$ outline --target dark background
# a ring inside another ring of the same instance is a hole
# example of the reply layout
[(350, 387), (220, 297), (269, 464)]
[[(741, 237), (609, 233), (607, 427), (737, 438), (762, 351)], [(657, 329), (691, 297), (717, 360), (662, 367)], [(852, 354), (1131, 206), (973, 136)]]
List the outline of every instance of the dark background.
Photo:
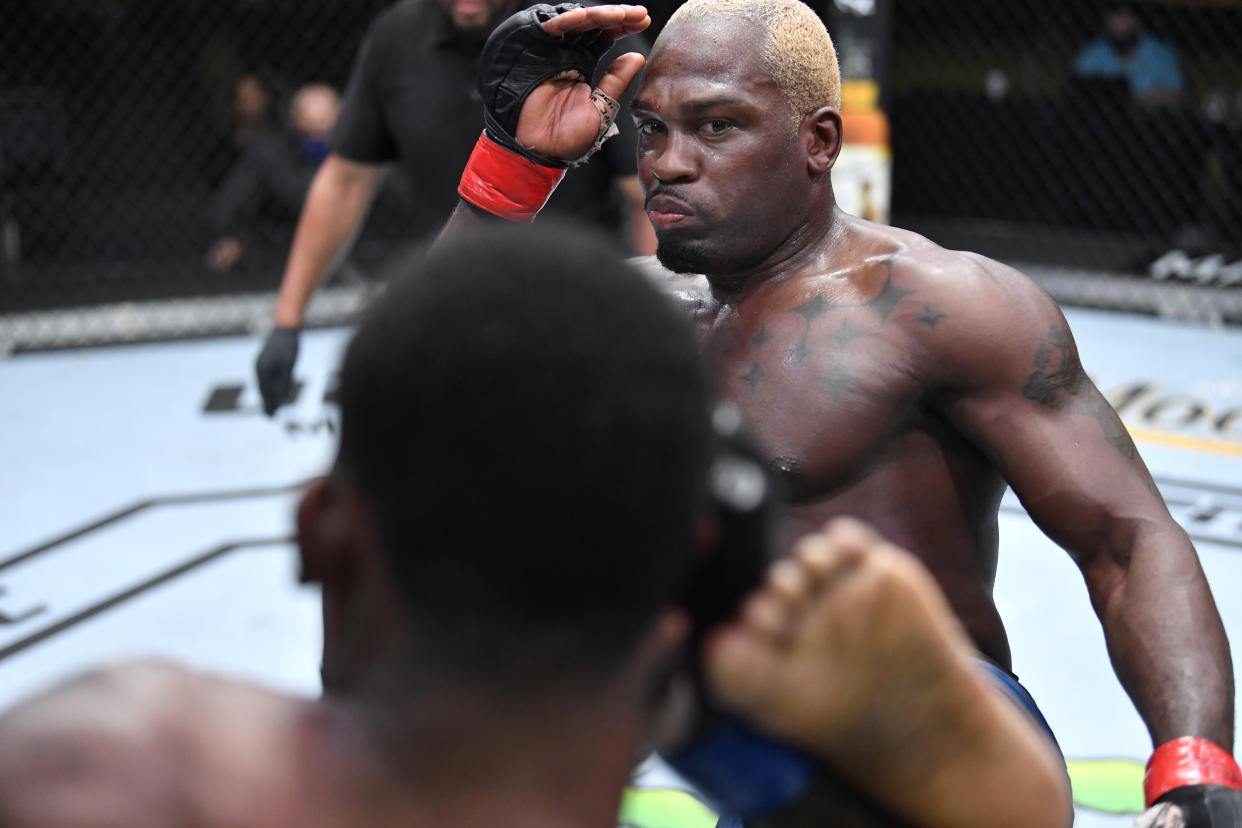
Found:
[[(892, 219), (945, 243), (1013, 260), (1141, 274), (1152, 259), (1172, 247), (1236, 262), (1242, 251), (1242, 3), (1133, 3), (1146, 27), (1178, 48), (1190, 89), (1184, 108), (1152, 115), (1098, 90), (1076, 89), (1069, 74), (1075, 53), (1099, 28), (1105, 3), (1094, 0), (894, 0), (881, 67), (894, 151)], [(6, 0), (0, 23), (0, 312), (165, 297), (276, 289), (283, 250), (222, 275), (206, 268), (202, 256), (212, 240), (205, 218), (213, 181), (212, 154), (228, 124), (232, 80), (242, 71), (261, 69), (288, 90), (313, 80), (344, 87), (361, 34), (385, 0)], [(396, 243), (390, 228), (370, 231), (355, 257), (369, 273)], [(677, 4), (659, 1), (650, 5), (658, 31)], [(986, 93), (988, 76), (1004, 79), (1005, 94)], [(816, 7), (832, 28), (836, 8), (826, 0)]]

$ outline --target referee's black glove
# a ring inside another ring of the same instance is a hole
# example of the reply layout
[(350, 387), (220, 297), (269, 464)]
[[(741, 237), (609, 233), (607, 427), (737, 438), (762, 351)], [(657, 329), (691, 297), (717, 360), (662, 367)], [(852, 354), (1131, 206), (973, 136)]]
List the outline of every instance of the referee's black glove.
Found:
[(299, 347), (300, 327), (277, 327), (271, 333), (257, 359), (255, 368), (260, 392), (263, 399), (264, 411), (270, 418), (281, 405), (290, 401), (289, 397), (293, 387), (293, 370)]

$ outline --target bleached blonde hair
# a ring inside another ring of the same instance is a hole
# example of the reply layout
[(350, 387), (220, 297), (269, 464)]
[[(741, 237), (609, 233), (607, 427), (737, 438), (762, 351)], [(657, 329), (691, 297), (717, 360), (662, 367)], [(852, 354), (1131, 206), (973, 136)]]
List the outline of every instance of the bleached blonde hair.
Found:
[(711, 21), (734, 20), (752, 25), (763, 38), (761, 54), (768, 72), (781, 91), (790, 109), (795, 125), (807, 114), (823, 106), (841, 107), (841, 85), (836, 51), (830, 36), (819, 17), (800, 0), (688, 0), (669, 18), (668, 29), (683, 21)]

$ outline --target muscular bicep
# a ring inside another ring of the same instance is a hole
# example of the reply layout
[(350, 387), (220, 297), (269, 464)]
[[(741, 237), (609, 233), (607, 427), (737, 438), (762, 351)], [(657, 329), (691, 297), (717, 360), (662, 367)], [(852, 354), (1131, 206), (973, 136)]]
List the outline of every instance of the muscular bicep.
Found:
[(994, 463), (1037, 524), (1084, 567), (1093, 561), (1119, 563), (1133, 546), (1135, 534), (1153, 527), (1168, 527), (1172, 519), (1119, 416), (1084, 371), (1068, 324), (1051, 299), (1035, 297), (1016, 315), (991, 344), (976, 350), (973, 356), (957, 354), (959, 386), (943, 398), (943, 410), (953, 424)]

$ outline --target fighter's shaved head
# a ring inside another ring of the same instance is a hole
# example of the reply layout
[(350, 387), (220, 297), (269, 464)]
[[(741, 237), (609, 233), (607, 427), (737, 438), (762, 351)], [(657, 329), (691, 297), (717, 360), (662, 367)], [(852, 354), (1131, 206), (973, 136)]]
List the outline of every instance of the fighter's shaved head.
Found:
[(762, 55), (772, 79), (777, 83), (790, 107), (795, 124), (805, 115), (823, 106), (830, 106), (839, 109), (841, 105), (840, 77), (835, 47), (819, 16), (800, 0), (688, 0), (670, 17), (668, 29), (680, 22), (734, 20), (754, 25), (757, 35), (763, 35)]

